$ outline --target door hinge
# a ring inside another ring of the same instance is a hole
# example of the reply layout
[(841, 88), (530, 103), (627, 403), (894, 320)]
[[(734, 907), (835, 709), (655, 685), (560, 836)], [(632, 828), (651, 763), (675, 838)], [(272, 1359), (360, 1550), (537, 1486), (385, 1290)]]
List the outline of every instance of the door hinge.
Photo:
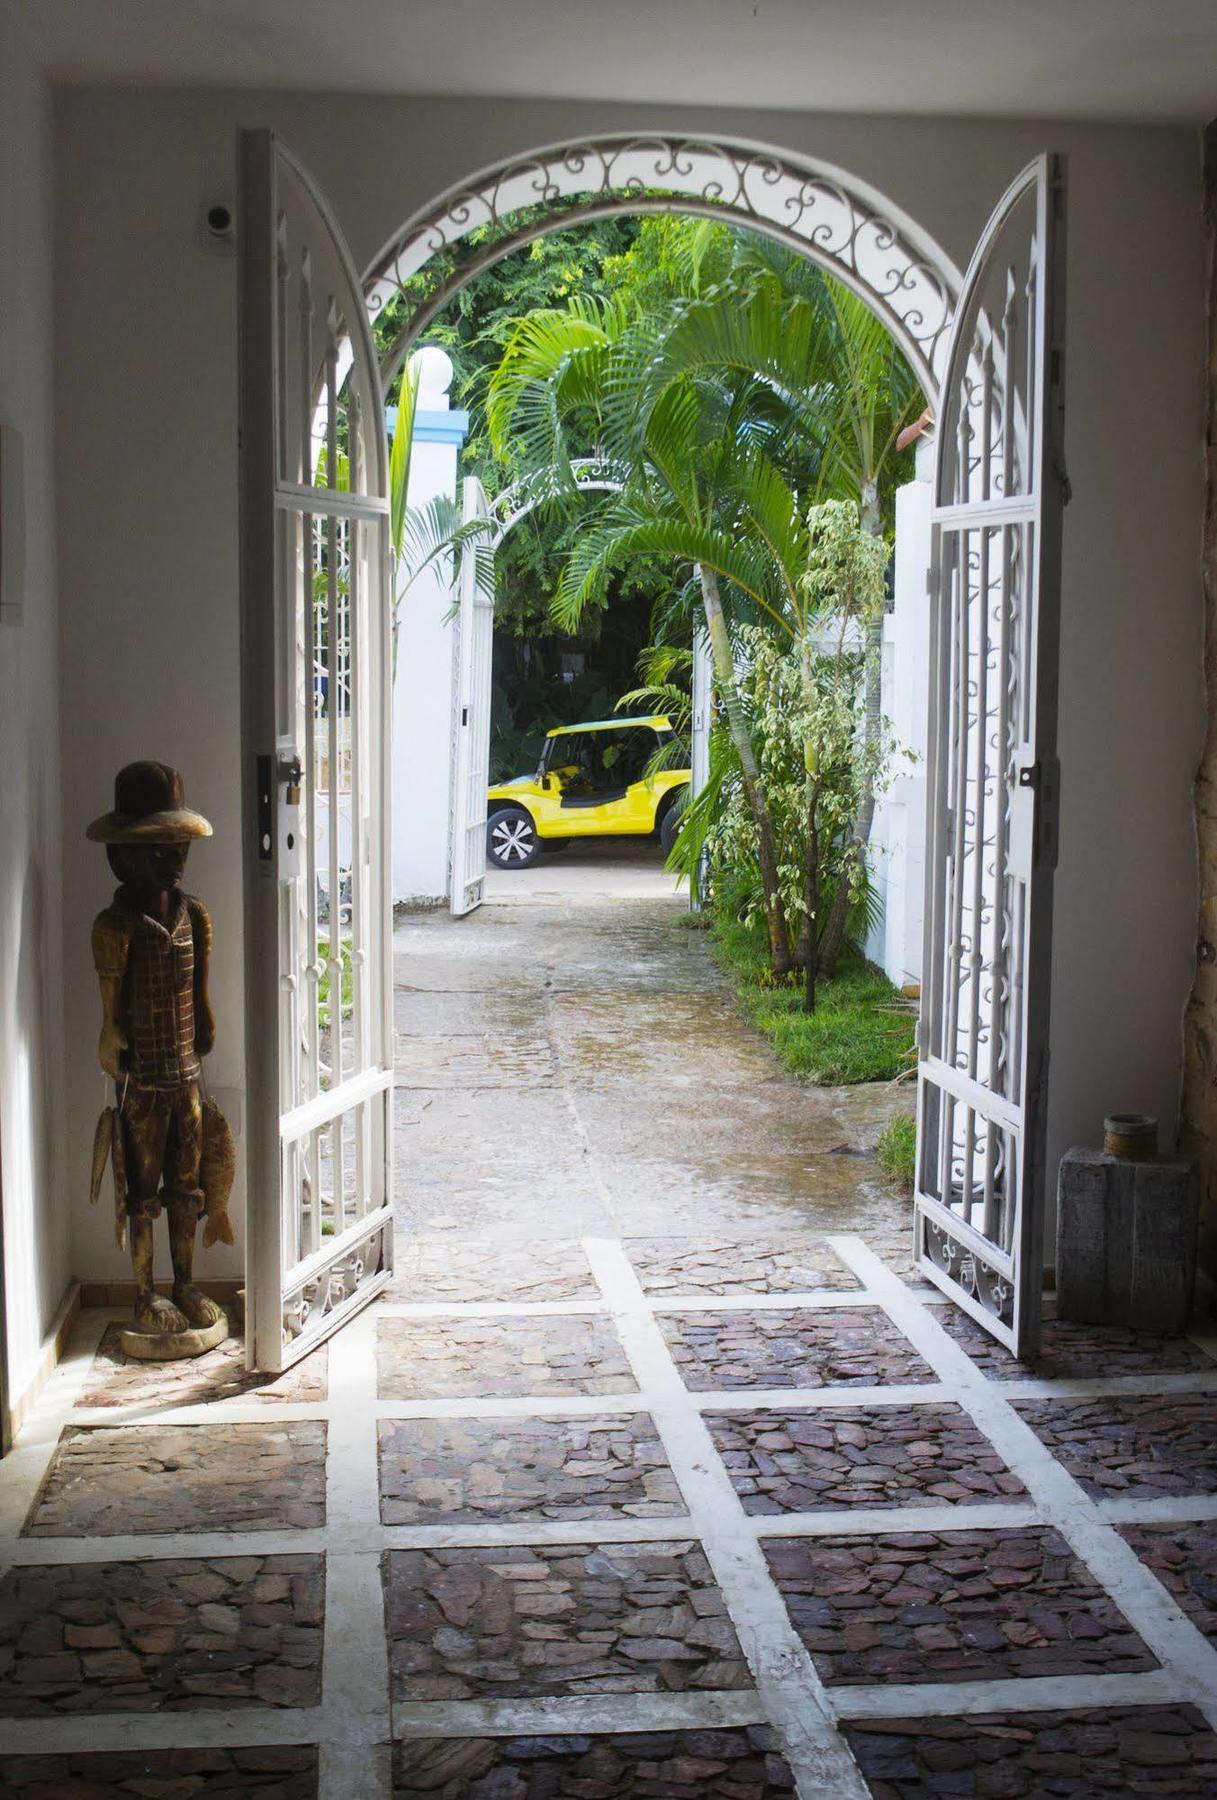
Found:
[(1038, 791), (1041, 784), (1041, 764), (1037, 761), (1030, 764), (1023, 764), (1018, 771), (1018, 787), (1023, 788), (1030, 788)]

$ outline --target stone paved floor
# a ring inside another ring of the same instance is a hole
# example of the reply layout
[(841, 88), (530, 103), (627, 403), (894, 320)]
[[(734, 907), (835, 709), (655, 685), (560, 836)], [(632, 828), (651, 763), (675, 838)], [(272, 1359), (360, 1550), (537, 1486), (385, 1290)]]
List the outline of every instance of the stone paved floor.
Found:
[(278, 1382), (244, 1376), (235, 1346), (173, 1372), (125, 1365), (108, 1316), (88, 1314), (0, 1478), (0, 1796), (95, 1800), (95, 1795), (462, 1800), (912, 1800), (912, 1796), (1217, 1796), (1217, 1366), (1210, 1341), (1049, 1329), (1045, 1361), (1027, 1370), (909, 1280), (907, 1225), (865, 1152), (905, 1092), (813, 1093), (778, 1073), (733, 1013), (698, 938), (652, 901), (571, 916), (538, 899), (464, 921), (417, 920), (399, 933), (401, 1253), (390, 1294)]

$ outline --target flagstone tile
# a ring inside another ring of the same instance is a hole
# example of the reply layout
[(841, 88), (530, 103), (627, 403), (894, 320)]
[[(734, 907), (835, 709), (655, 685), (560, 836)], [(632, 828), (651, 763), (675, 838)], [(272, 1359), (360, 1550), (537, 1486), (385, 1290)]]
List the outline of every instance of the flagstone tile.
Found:
[(5, 1672), (0, 1677), (0, 1716), (28, 1718), (84, 1713), (312, 1706), (320, 1702), (323, 1601), (323, 1559), (316, 1555), (15, 1566), (0, 1581), (0, 1644)]
[(106, 1752), (81, 1752), (0, 1756), (0, 1795), (25, 1795), (28, 1800), (101, 1800), (102, 1795), (139, 1800), (216, 1800), (222, 1796), (232, 1800), (255, 1794), (262, 1800), (312, 1800), (317, 1793), (318, 1755), (315, 1745), (269, 1745), (257, 1747)]
[(557, 1394), (613, 1394), (637, 1391), (622, 1344), (607, 1319), (584, 1315), (417, 1320), (381, 1317), (377, 1345), (380, 1398), (406, 1400), (444, 1397), (547, 1396)]
[(1047, 1796), (1074, 1796), (1078, 1800), (1133, 1797), (1162, 1800), (1212, 1800), (1217, 1794), (1217, 1739), (1195, 1707), (1161, 1705), (1129, 1708), (971, 1714), (963, 1717), (886, 1719), (848, 1722), (842, 1727), (874, 1800), (953, 1800), (959, 1796), (985, 1796), (1003, 1800), (1043, 1800)]
[(1158, 1666), (1145, 1645), (1054, 1528), (1027, 1527), (996, 1532), (898, 1533), (844, 1538), (771, 1540), (763, 1548), (792, 1621), (826, 1683), (833, 1685), (967, 1681), (1013, 1676), (1036, 1677), (1146, 1670)]
[(1105, 1396), (1093, 1399), (1015, 1400), (1014, 1406), (1044, 1444), (1092, 1497), (1099, 1499), (1154, 1499), (1174, 1495), (1197, 1495), (1217, 1492), (1217, 1395), (1174, 1394), (1167, 1396)]
[(954, 1405), (835, 1409), (709, 1413), (705, 1419), (746, 1513), (754, 1515), (916, 1504), (974, 1504), (1027, 1498), (1026, 1489), (963, 1410)]
[(1082, 1379), (1201, 1370), (1217, 1376), (1217, 1362), (1188, 1337), (1172, 1337), (1120, 1327), (1074, 1325), (1048, 1316), (1043, 1323), (1041, 1353), (1034, 1362), (1022, 1363), (968, 1315), (950, 1305), (935, 1309), (935, 1317), (985, 1373), (998, 1380), (1043, 1379)]
[(1208, 1640), (1217, 1644), (1217, 1521), (1209, 1520), (1192, 1522), (1124, 1524), (1116, 1528)]
[(236, 1335), (198, 1358), (154, 1364), (125, 1356), (120, 1343), (122, 1324), (108, 1326), (77, 1404), (81, 1407), (98, 1408), (137, 1406), (161, 1408), (203, 1404), (232, 1398), (273, 1404), (324, 1403), (328, 1390), (328, 1345), (323, 1345), (280, 1376), (269, 1376), (246, 1369), (244, 1339)]
[(802, 1309), (768, 1312), (664, 1313), (658, 1321), (686, 1386), (695, 1391), (750, 1388), (809, 1388), (934, 1382), (934, 1373), (880, 1309), (854, 1308), (839, 1311)]
[(480, 1301), (497, 1302), (596, 1301), (601, 1296), (580, 1242), (508, 1242), (423, 1240), (407, 1241), (397, 1249), (395, 1275), (386, 1296), (401, 1301), (428, 1303)]
[(398, 1701), (731, 1689), (750, 1686), (739, 1643), (701, 1547), (691, 1539), (652, 1543), (388, 1552), (384, 1563), (393, 1693)]
[(479, 1520), (582, 1519), (679, 1516), (687, 1511), (653, 1422), (646, 1413), (603, 1418), (545, 1419), (381, 1420), (380, 1433), (381, 1520), (389, 1525), (470, 1522)]
[(768, 1727), (753, 1727), (612, 1734), (419, 1740), (396, 1745), (393, 1791), (395, 1800), (411, 1800), (414, 1795), (443, 1800), (560, 1800), (560, 1796), (589, 1800), (773, 1800), (795, 1794), (793, 1777)]
[(809, 1234), (782, 1242), (764, 1238), (726, 1240), (680, 1237), (627, 1238), (622, 1245), (645, 1291), (649, 1296), (802, 1292), (857, 1289), (861, 1285), (846, 1265), (827, 1244)]
[(271, 1423), (70, 1427), (62, 1434), (45, 1481), (25, 1528), (25, 1535), (44, 1538), (229, 1530), (253, 1531), (321, 1526), (325, 1518), (325, 1423), (297, 1420)]

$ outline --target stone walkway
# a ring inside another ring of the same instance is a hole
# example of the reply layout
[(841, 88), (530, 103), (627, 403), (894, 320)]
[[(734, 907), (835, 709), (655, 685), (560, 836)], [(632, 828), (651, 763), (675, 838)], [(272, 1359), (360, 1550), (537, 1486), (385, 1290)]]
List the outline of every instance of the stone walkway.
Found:
[[(696, 938), (660, 910), (570, 921), (497, 908), (461, 927), (419, 921), (401, 934), (401, 1195), (408, 1240), (392, 1295), (275, 1383), (244, 1376), (233, 1345), (173, 1370), (135, 1371), (115, 1349), (112, 1316), (88, 1315), (0, 1479), (0, 1793), (74, 1800), (100, 1795), (462, 1800), (837, 1800), (837, 1796), (1217, 1796), (1217, 1344), (1049, 1326), (1044, 1364), (1025, 1370), (909, 1281), (897, 1211), (863, 1155), (882, 1096), (815, 1096), (783, 1078), (732, 1017)], [(620, 1010), (604, 1003), (613, 971), (623, 971)], [(654, 1017), (682, 1019), (662, 1052)], [(512, 1100), (531, 1103), (511, 1134)]]

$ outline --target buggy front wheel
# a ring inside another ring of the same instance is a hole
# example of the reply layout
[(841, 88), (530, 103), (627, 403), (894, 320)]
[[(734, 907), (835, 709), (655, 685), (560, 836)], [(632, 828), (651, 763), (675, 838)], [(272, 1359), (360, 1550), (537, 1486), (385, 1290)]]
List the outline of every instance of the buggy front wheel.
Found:
[(527, 868), (535, 864), (539, 856), (539, 842), (533, 821), (527, 812), (517, 807), (505, 807), (496, 810), (489, 815), (487, 822), (487, 856), (492, 865), (501, 869), (514, 871)]

